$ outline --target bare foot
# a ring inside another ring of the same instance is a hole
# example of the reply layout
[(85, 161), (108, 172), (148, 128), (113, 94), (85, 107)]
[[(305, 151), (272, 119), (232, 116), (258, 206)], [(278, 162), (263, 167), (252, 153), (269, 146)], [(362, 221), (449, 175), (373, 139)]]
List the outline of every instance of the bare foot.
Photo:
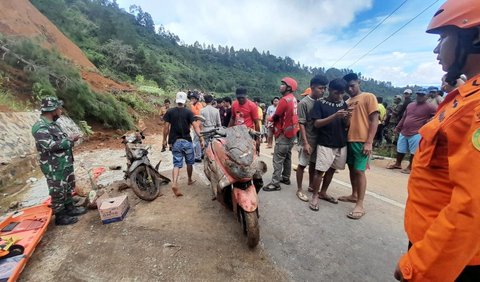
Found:
[(197, 180), (193, 179), (192, 179), (188, 181), (188, 185), (190, 185), (194, 184)]
[(184, 195), (183, 194), (178, 187), (172, 187), (172, 189), (176, 197), (180, 197)]
[(350, 202), (355, 203), (357, 202), (357, 198), (356, 198), (351, 195), (347, 196), (342, 196), (338, 198), (338, 201), (346, 202)]

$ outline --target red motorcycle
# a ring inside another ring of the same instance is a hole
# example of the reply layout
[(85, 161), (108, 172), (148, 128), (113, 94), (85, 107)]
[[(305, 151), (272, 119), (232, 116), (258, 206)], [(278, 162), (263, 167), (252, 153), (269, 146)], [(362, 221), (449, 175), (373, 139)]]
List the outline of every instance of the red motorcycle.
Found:
[(242, 225), (244, 233), (247, 237), (247, 243), (250, 248), (254, 247), (259, 243), (260, 236), (258, 220), (259, 216), (258, 207), (258, 198), (257, 194), (263, 185), (262, 175), (266, 172), (267, 168), (264, 162), (258, 160), (258, 156), (256, 152), (256, 145), (254, 139), (259, 137), (259, 133), (250, 130), (244, 125), (227, 128), (216, 128), (202, 133), (208, 143), (205, 150), (204, 171), (211, 184), (213, 198), (216, 199), (225, 206), (233, 211), (239, 221)]

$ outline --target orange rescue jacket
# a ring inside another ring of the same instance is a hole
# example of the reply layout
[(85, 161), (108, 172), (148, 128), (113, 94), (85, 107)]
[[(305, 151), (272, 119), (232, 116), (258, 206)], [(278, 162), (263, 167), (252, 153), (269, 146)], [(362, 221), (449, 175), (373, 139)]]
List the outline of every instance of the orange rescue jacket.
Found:
[(413, 166), (408, 185), (408, 198), (405, 211), (405, 229), (409, 239), (414, 245), (401, 259), (399, 265), (404, 278), (410, 281), (454, 281), (467, 265), (480, 265), (480, 75), (476, 75), (462, 86), (451, 92), (440, 106), (432, 120), (420, 129), (421, 139), (419, 147), (414, 157)]

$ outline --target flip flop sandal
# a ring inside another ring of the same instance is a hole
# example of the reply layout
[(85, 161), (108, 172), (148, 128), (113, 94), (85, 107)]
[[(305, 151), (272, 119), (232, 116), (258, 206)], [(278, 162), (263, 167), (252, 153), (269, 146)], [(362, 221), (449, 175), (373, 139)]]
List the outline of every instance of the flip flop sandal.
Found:
[(271, 191), (277, 191), (281, 190), (281, 189), (280, 185), (276, 184), (273, 184), (271, 183), (267, 185), (268, 186), (263, 187), (263, 190), (268, 192)]
[(343, 202), (348, 202), (355, 203), (358, 201), (349, 198), (345, 196), (341, 196), (343, 197), (340, 197), (336, 200)]
[(314, 189), (312, 187), (308, 187), (307, 191), (308, 189), (308, 192), (313, 193)]
[(354, 220), (358, 220), (362, 218), (365, 214), (365, 212), (353, 212), (353, 211), (349, 213), (348, 212), (347, 217)]
[(411, 170), (407, 169), (403, 169), (402, 168), (401, 173), (408, 174), (412, 173), (411, 172)]
[(308, 202), (309, 200), (309, 199), (303, 192), (299, 191), (297, 191), (296, 194), (297, 197), (301, 200), (305, 202)]
[(314, 206), (311, 202), (309, 205), (309, 208), (313, 211), (319, 211), (319, 204), (315, 205)]
[(394, 164), (390, 165), (389, 165), (385, 168), (390, 169), (402, 169), (402, 167), (400, 166), (398, 166)]
[(331, 196), (324, 197), (320, 197), (319, 195), (319, 199), (326, 201), (333, 204), (338, 204), (338, 200)]

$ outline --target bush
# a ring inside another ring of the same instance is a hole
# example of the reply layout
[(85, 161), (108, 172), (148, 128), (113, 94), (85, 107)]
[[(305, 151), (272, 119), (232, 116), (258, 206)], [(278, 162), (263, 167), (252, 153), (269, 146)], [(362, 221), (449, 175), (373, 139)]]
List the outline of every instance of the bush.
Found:
[(119, 100), (124, 102), (131, 107), (136, 111), (143, 114), (152, 114), (156, 111), (153, 105), (145, 102), (143, 99), (136, 94), (132, 93), (125, 93), (118, 96)]
[[(134, 126), (132, 117), (129, 114), (125, 105), (110, 94), (99, 94), (91, 91), (87, 84), (83, 81), (78, 70), (67, 60), (61, 57), (58, 53), (44, 49), (31, 40), (26, 39), (9, 40), (9, 48), (15, 53), (36, 66), (35, 69), (27, 68), (27, 71), (30, 71), (29, 78), (32, 85), (32, 94), (34, 98), (39, 100), (46, 96), (57, 96), (65, 102), (64, 107), (71, 118), (77, 121), (88, 119), (103, 123), (104, 126), (112, 128), (129, 129)], [(16, 58), (7, 54), (5, 61), (12, 66), (19, 68), (24, 68), (25, 64), (19, 64)], [(6, 39), (0, 36), (0, 43)]]

